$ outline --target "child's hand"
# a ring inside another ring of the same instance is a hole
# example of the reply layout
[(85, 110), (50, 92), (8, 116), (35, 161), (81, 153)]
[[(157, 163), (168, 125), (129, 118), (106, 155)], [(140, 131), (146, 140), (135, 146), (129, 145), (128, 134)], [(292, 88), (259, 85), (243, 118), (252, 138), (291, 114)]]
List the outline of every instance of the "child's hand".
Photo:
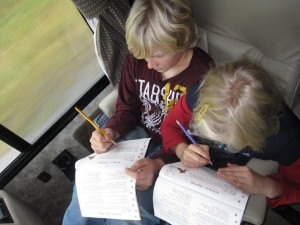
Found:
[(118, 133), (109, 128), (106, 128), (104, 129), (106, 133), (105, 135), (102, 135), (99, 131), (95, 130), (92, 134), (91, 138), (90, 139), (91, 147), (94, 151), (96, 153), (100, 154), (108, 151), (112, 144), (112, 140), (114, 140), (119, 137)]
[(242, 166), (234, 165), (229, 163), (227, 168), (220, 168), (217, 172), (217, 174), (225, 179), (235, 186), (243, 190), (252, 194), (261, 194), (267, 197), (272, 198), (278, 197), (280, 195), (281, 191), (280, 187), (278, 182), (269, 177), (260, 175), (250, 168), (246, 166)]
[(210, 161), (209, 148), (207, 145), (203, 145), (199, 144), (198, 145), (194, 144), (187, 145), (182, 143), (177, 146), (175, 151), (177, 155), (177, 156), (181, 161), (183, 165), (192, 168), (196, 168), (201, 167), (207, 165)]
[(144, 159), (137, 160), (130, 168), (126, 168), (125, 171), (127, 175), (135, 179), (136, 179), (136, 188), (143, 191), (148, 189), (153, 184), (157, 177), (161, 168), (163, 167), (164, 163), (161, 159), (157, 159), (143, 158)]

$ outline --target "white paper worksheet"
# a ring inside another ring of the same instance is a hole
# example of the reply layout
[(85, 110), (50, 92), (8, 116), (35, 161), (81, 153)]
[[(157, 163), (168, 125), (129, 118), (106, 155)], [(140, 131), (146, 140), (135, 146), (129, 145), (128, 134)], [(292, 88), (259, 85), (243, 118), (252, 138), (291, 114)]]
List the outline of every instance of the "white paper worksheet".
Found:
[(113, 146), (108, 152), (101, 154), (92, 154), (76, 162), (76, 185), (81, 213), (83, 217), (107, 218), (129, 220), (140, 220), (140, 215), (136, 197), (135, 185), (136, 181), (125, 174), (124, 169), (131, 166), (135, 161), (144, 157), (150, 140), (150, 138), (143, 139), (140, 139), (128, 141), (120, 142)]

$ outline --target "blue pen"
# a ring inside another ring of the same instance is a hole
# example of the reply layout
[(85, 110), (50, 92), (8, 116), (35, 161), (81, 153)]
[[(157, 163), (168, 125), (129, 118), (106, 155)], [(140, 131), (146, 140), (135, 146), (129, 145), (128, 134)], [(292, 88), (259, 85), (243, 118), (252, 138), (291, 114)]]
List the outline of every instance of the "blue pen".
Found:
[[(176, 121), (176, 122), (179, 126), (181, 129), (193, 144), (197, 144), (197, 143), (194, 139), (182, 124), (177, 120)], [(209, 159), (209, 163), (212, 165), (213, 165), (211, 161)]]

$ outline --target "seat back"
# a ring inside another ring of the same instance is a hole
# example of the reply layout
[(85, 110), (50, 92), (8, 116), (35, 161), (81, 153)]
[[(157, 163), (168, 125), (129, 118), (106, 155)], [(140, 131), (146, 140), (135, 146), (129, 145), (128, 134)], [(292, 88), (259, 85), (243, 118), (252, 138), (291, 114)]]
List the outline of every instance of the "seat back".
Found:
[(251, 60), (258, 63), (264, 67), (268, 72), (282, 80), (281, 84), (286, 102), (293, 110), (300, 101), (300, 90), (299, 86), (300, 74), (300, 6), (300, 1), (290, 0), (248, 0), (244, 1), (236, 0), (228, 0), (224, 1), (216, 0), (190, 0), (195, 18), (199, 28), (201, 38), (199, 45), (202, 49), (208, 52), (215, 60), (217, 64), (232, 61), (245, 56)]
[[(195, 18), (199, 28), (200, 37), (199, 46), (204, 50), (211, 55), (217, 64), (233, 61), (243, 57), (246, 57), (264, 67), (277, 81), (277, 78), (282, 89), (286, 102), (293, 110), (300, 117), (300, 52), (300, 1), (290, 0), (247, 0), (243, 1), (237, 0), (228, 0), (224, 1), (216, 0), (190, 0)], [(254, 224), (262, 224), (264, 220), (266, 209), (266, 198), (261, 195), (251, 195), (248, 202), (243, 218), (244, 221)], [(276, 171), (278, 164), (274, 162), (267, 162), (254, 159), (248, 165), (258, 172), (265, 175)]]

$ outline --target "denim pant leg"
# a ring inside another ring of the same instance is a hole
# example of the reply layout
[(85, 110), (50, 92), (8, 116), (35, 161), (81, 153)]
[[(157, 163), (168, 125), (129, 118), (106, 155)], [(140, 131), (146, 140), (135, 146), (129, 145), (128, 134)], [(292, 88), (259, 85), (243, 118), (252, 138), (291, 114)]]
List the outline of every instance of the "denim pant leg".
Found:
[(71, 203), (70, 204), (67, 209), (64, 215), (62, 225), (100, 225), (105, 224), (105, 219), (93, 218), (83, 217), (82, 218), (78, 200), (78, 199), (76, 186), (74, 185)]
[(147, 132), (142, 128), (138, 126), (135, 129), (129, 132), (125, 135), (118, 139), (117, 142), (125, 141), (130, 140), (145, 138), (149, 138), (149, 136)]

